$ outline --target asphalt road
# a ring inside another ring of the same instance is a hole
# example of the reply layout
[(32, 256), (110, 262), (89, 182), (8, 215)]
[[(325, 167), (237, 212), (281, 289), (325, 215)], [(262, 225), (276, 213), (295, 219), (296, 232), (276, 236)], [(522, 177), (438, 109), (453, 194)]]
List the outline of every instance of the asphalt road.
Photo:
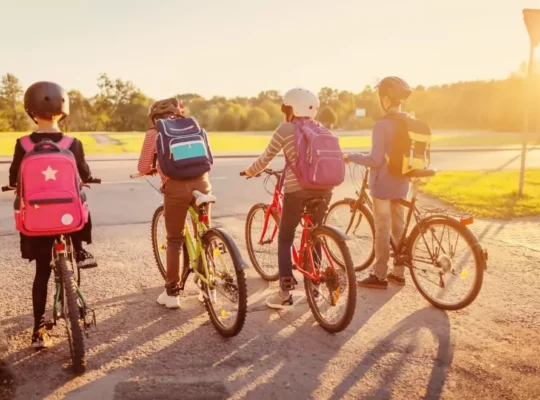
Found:
[[(98, 325), (85, 342), (88, 349), (88, 372), (80, 378), (73, 378), (68, 368), (69, 353), (62, 325), (53, 331), (54, 348), (38, 353), (29, 348), (32, 321), (31, 308), (31, 291), (34, 267), (19, 259), (18, 236), (14, 234), (11, 208), (12, 194), (0, 195), (0, 326), (7, 338), (7, 351), (1, 354), (13, 367), (17, 375), (15, 399), (195, 399), (247, 398), (252, 399), (356, 399), (360, 398), (393, 399), (540, 399), (538, 347), (540, 340), (540, 287), (536, 284), (540, 252), (490, 239), (482, 241), (490, 250), (489, 265), (479, 297), (466, 309), (456, 312), (443, 312), (432, 307), (417, 292), (409, 276), (405, 288), (390, 287), (388, 291), (359, 290), (355, 316), (350, 326), (341, 334), (329, 335), (315, 323), (302, 293), (302, 284), (295, 293), (296, 304), (293, 310), (278, 312), (267, 310), (263, 299), (277, 286), (263, 282), (252, 268), (248, 269), (249, 310), (244, 330), (236, 337), (225, 341), (213, 330), (190, 282), (181, 300), (182, 310), (169, 312), (154, 303), (164, 286), (151, 254), (148, 220), (161, 199), (144, 180), (130, 181), (128, 177), (135, 167), (134, 162), (96, 162), (90, 166), (105, 183), (88, 191), (94, 223), (94, 244), (89, 248), (97, 257), (101, 267), (83, 274), (83, 291), (97, 313)], [(270, 201), (260, 180), (245, 180), (237, 174), (250, 160), (217, 160), (212, 177), (214, 192), (219, 199), (213, 211), (217, 222), (230, 232), (247, 260), (244, 242), (244, 218), (250, 206), (257, 201)], [(434, 159), (434, 167), (440, 169), (496, 169), (515, 156), (507, 152), (489, 154), (453, 153)], [(336, 199), (353, 193), (349, 182), (337, 190)], [(6, 166), (0, 166), (0, 180), (7, 182)], [(0, 384), (0, 399), (9, 398)], [(537, 152), (531, 159), (539, 165)]]
[[(160, 204), (161, 196), (144, 179), (130, 180), (129, 175), (136, 172), (136, 161), (104, 161), (90, 163), (94, 176), (102, 179), (103, 185), (94, 185), (87, 191), (91, 207), (94, 225), (113, 225), (146, 222), (150, 220), (153, 210)], [(243, 217), (255, 202), (269, 202), (270, 198), (264, 188), (262, 178), (247, 180), (239, 176), (239, 172), (251, 163), (252, 159), (217, 159), (211, 177), (214, 193), (219, 199), (213, 210), (215, 217)], [(432, 167), (438, 170), (483, 170), (518, 169), (520, 164), (519, 152), (506, 151), (500, 152), (458, 153), (437, 153), (432, 160)], [(0, 234), (14, 232), (13, 227), (11, 202), (13, 197), (11, 193), (0, 194)], [(354, 188), (348, 171), (346, 183), (335, 190), (335, 199), (354, 195)], [(529, 167), (540, 167), (540, 150), (529, 151), (527, 162)], [(7, 182), (8, 165), (0, 165), (0, 182)], [(273, 162), (272, 168), (283, 168), (283, 159), (279, 158)], [(158, 178), (151, 178), (152, 185), (159, 187)], [(360, 176), (359, 169), (356, 176)]]

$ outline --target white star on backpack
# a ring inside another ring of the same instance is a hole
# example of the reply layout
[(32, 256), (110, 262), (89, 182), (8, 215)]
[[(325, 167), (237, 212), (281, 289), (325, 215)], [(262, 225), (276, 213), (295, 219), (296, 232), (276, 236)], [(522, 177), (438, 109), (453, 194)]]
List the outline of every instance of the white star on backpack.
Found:
[(58, 172), (57, 170), (53, 170), (49, 165), (48, 168), (46, 170), (42, 171), (42, 173), (45, 177), (45, 181), (52, 180), (56, 180), (56, 173)]

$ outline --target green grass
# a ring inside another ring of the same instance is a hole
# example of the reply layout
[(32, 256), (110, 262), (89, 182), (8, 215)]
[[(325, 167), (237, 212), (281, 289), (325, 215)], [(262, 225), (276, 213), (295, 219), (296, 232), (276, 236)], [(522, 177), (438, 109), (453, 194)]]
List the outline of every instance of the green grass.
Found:
[[(111, 133), (105, 134), (116, 142), (99, 145), (91, 132), (70, 133), (82, 140), (84, 145), (86, 154), (125, 153), (136, 153), (140, 151), (144, 136), (143, 132)], [(521, 143), (522, 136), (518, 134), (506, 133), (495, 133), (491, 134), (481, 133), (475, 133), (454, 135), (436, 134), (433, 138), (433, 147), (446, 147), (461, 146), (465, 147), (484, 146), (494, 146), (517, 145)], [(224, 132), (210, 132), (209, 137), (213, 152), (262, 152), (268, 143), (271, 133), (255, 134)], [(366, 148), (371, 146), (371, 136), (340, 136), (340, 142), (343, 149)], [(0, 133), (0, 156), (12, 156), (15, 140), (26, 133)], [(539, 138), (538, 134), (529, 136), (529, 144), (535, 144)]]
[(526, 171), (524, 197), (518, 197), (519, 171), (485, 172), (441, 172), (435, 177), (423, 188), (423, 192), (431, 196), (435, 197), (459, 210), (474, 214), (479, 217), (490, 218), (508, 218), (540, 215), (540, 169), (531, 169)]

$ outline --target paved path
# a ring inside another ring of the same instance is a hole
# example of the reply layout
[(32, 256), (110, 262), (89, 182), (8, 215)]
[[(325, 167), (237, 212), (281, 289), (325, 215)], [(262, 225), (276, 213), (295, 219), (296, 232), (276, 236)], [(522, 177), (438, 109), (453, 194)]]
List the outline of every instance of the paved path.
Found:
[[(100, 268), (84, 272), (83, 289), (97, 314), (98, 326), (87, 341), (89, 369), (83, 377), (73, 378), (67, 366), (69, 356), (63, 325), (53, 330), (54, 348), (36, 354), (29, 346), (31, 323), (31, 291), (34, 267), (20, 260), (18, 252), (18, 238), (13, 229), (10, 194), (0, 194), (0, 324), (7, 334), (8, 346), (6, 357), (18, 375), (15, 399), (98, 399), (103, 400), (164, 398), (209, 399), (356, 399), (360, 398), (393, 399), (540, 399), (540, 362), (537, 355), (540, 338), (540, 286), (535, 285), (540, 252), (529, 249), (531, 236), (516, 240), (526, 221), (499, 223), (479, 220), (474, 226), (490, 253), (489, 265), (479, 297), (470, 307), (457, 312), (442, 312), (430, 306), (417, 292), (409, 276), (405, 288), (391, 287), (387, 292), (359, 289), (355, 316), (347, 331), (331, 336), (314, 323), (300, 285), (295, 293), (296, 305), (293, 310), (278, 312), (267, 310), (263, 300), (277, 285), (263, 282), (251, 267), (248, 271), (249, 311), (245, 327), (237, 338), (224, 340), (216, 334), (197, 298), (193, 283), (188, 284), (180, 311), (163, 310), (154, 302), (164, 286), (151, 254), (148, 220), (161, 199), (144, 181), (130, 181), (126, 178), (135, 166), (133, 162), (93, 163), (94, 174), (104, 179), (104, 184), (88, 191), (95, 225), (94, 244), (89, 248), (100, 260)], [(244, 180), (236, 175), (248, 160), (219, 160), (212, 181), (219, 203), (214, 207), (215, 222), (230, 231), (247, 261), (244, 243), (244, 218), (250, 204), (269, 200), (260, 180)], [(335, 200), (355, 193), (349, 182), (335, 192)], [(509, 246), (510, 238), (520, 242)], [(6, 180), (5, 167), (0, 178)]]

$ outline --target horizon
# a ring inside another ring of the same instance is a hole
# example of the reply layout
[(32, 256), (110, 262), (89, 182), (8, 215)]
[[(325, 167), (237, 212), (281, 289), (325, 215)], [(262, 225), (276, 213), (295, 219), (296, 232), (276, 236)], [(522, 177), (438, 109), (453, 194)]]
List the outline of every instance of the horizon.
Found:
[[(106, 73), (112, 79), (129, 81), (151, 98), (163, 98), (185, 93), (195, 93), (205, 97), (253, 97), (264, 90), (276, 90), (282, 93), (292, 87), (302, 86), (316, 92), (325, 87), (357, 93), (388, 75), (399, 75), (414, 87), (421, 85), (427, 87), (462, 82), (508, 78), (527, 59), (529, 43), (522, 16), (522, 8), (540, 8), (540, 1), (521, 0), (506, 4), (494, 4), (485, 0), (474, 2), (455, 0), (451, 7), (424, 0), (412, 0), (407, 4), (385, 5), (349, 0), (335, 0), (332, 4), (281, 0), (255, 4), (247, 0), (233, 0), (227, 3), (215, 2), (210, 7), (185, 1), (166, 0), (153, 4), (143, 1), (119, 0), (113, 3), (97, 0), (88, 4), (66, 0), (51, 0), (47, 6), (36, 0), (20, 1), (1, 5), (11, 17), (0, 26), (0, 45), (10, 57), (0, 62), (0, 74), (13, 73), (25, 89), (35, 81), (48, 80), (57, 82), (68, 90), (78, 90), (87, 98), (98, 93), (97, 81), (99, 74)], [(377, 16), (388, 22), (383, 34), (375, 34), (383, 28)], [(57, 25), (49, 23), (52, 17), (62, 21)], [(46, 35), (40, 21), (47, 21)], [(29, 6), (36, 12), (30, 14), (25, 11)], [(12, 40), (13, 32), (17, 33), (17, 40)]]

